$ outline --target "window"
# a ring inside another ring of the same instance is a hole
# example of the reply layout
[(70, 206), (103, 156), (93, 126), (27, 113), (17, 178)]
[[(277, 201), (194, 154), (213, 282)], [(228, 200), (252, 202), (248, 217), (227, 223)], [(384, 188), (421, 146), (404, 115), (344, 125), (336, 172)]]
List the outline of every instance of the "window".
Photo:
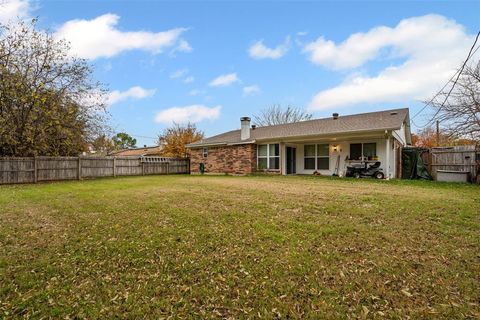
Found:
[(311, 170), (329, 170), (329, 144), (315, 144), (311, 145), (304, 145), (304, 169)]
[(264, 145), (258, 145), (257, 154), (257, 165), (258, 169), (262, 170), (267, 169), (279, 169), (280, 159), (280, 153), (279, 144), (266, 144)]
[(367, 143), (363, 144), (363, 155), (368, 158), (371, 157), (369, 158), (376, 156), (376, 143)]
[(315, 170), (315, 165), (316, 149), (316, 145), (305, 145), (304, 148), (304, 169), (308, 169)]
[(329, 170), (329, 145), (327, 144), (318, 144), (317, 147), (317, 170)]
[(376, 143), (356, 143), (354, 144), (350, 144), (350, 159), (353, 160), (362, 160), (362, 155), (368, 159), (370, 156), (370, 158), (376, 156)]
[(350, 159), (353, 160), (360, 160), (362, 156), (362, 144), (360, 143), (356, 143), (354, 144), (350, 144)]
[(268, 168), (268, 145), (259, 145), (258, 148), (258, 156), (257, 165), (258, 169), (262, 170)]
[(208, 148), (203, 148), (203, 158), (207, 158), (208, 156)]

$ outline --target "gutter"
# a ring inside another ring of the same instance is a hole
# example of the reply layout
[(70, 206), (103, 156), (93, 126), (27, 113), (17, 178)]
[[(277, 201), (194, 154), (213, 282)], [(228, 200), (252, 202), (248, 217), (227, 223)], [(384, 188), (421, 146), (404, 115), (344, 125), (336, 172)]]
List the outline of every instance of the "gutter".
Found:
[(391, 131), (401, 129), (398, 127), (387, 127), (385, 128), (380, 128), (373, 130), (369, 129), (361, 130), (350, 130), (339, 132), (333, 133), (313, 134), (303, 135), (291, 136), (275, 137), (271, 137), (260, 139), (258, 139), (258, 142), (264, 142), (280, 139), (290, 140), (311, 138), (322, 137), (342, 137), (342, 135), (356, 133), (384, 133), (385, 129)]
[(246, 140), (248, 141), (243, 141), (230, 143), (224, 142), (207, 143), (197, 144), (189, 144), (184, 147), (188, 148), (197, 148), (213, 146), (230, 146), (246, 144), (252, 144), (256, 143), (256, 140)]
[(226, 144), (229, 146), (237, 145), (246, 144), (252, 144), (256, 143), (256, 140), (252, 140), (248, 141), (244, 141), (231, 143)]

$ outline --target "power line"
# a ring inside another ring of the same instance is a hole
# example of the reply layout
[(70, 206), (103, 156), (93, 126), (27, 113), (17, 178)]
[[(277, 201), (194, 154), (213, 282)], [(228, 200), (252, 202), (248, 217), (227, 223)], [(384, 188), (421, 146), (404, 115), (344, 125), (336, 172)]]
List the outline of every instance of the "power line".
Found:
[(449, 97), (455, 86), (469, 59), (476, 53), (480, 46), (474, 49), (478, 40), (480, 36), (480, 30), (477, 34), (474, 42), (468, 53), (467, 57), (462, 65), (460, 69), (458, 69), (455, 73), (445, 84), (432, 98), (431, 100), (426, 103), (424, 107), (417, 112), (411, 119), (415, 126), (418, 127), (413, 120), (416, 117), (427, 107), (433, 102), (438, 95), (440, 95), (450, 82), (456, 77), (455, 81), (454, 81), (452, 86), (449, 91), (441, 105), (435, 114), (425, 125), (421, 126), (423, 128), (428, 126), (438, 114), (441, 110)]
[[(435, 94), (433, 98), (425, 104), (425, 106), (414, 115), (411, 119), (412, 120), (418, 116), (423, 110), (431, 104), (438, 95), (440, 95), (447, 86), (456, 76), (460, 74), (461, 70), (459, 69), (458, 69), (439, 91)], [(476, 48), (467, 60), (473, 56), (480, 48), (480, 46)], [(478, 36), (477, 34), (477, 38), (478, 40)]]
[(156, 140), (158, 140), (158, 136), (157, 138), (145, 136), (132, 134), (128, 134), (131, 136), (141, 138)]
[(455, 73), (445, 84), (424, 106), (424, 107), (417, 112), (411, 119), (412, 120), (416, 118), (423, 110), (431, 104), (434, 100), (447, 86), (454, 78), (459, 72), (459, 69), (457, 69), (457, 71)]
[[(446, 96), (440, 107), (439, 107), (437, 111), (430, 121), (424, 126), (426, 126), (432, 122), (439, 113), (448, 99), (454, 88), (459, 79), (459, 78), (463, 71), (468, 61), (471, 57), (473, 55), (472, 52), (478, 40), (480, 35), (480, 31), (479, 31), (471, 48), (468, 55), (461, 68), (457, 75), (457, 76), (452, 86)], [(478, 48), (474, 51), (478, 50)]]

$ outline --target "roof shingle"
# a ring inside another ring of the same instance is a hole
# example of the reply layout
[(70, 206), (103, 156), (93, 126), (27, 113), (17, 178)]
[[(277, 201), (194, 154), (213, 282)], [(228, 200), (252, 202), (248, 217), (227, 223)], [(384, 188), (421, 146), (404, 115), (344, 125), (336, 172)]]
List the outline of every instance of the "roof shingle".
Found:
[(204, 145), (250, 143), (259, 140), (294, 137), (347, 133), (352, 132), (387, 130), (399, 129), (407, 118), (409, 109), (407, 108), (350, 115), (340, 116), (336, 119), (331, 118), (325, 118), (271, 126), (259, 127), (250, 131), (251, 135), (249, 140), (241, 140), (240, 135), (240, 130), (235, 130), (227, 132), (204, 139), (188, 145), (187, 147), (200, 147)]

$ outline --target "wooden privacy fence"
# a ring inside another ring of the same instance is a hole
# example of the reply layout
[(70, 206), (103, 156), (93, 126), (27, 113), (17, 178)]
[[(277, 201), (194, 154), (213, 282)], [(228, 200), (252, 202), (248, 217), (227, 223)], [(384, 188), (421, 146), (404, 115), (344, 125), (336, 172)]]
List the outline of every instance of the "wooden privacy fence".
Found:
[(27, 158), (0, 158), (0, 184), (29, 183), (35, 183), (43, 181), (74, 180), (80, 180), (84, 178), (145, 175), (176, 174), (189, 173), (190, 167), (189, 159), (177, 158), (151, 157), (29, 157)]
[(469, 145), (465, 146), (437, 147), (431, 149), (428, 155), (427, 165), (432, 176), (436, 181), (437, 177), (437, 170), (443, 170), (456, 171), (469, 172), (471, 177), (473, 178), (477, 176), (478, 168), (478, 160), (480, 153), (480, 149), (474, 145)]

